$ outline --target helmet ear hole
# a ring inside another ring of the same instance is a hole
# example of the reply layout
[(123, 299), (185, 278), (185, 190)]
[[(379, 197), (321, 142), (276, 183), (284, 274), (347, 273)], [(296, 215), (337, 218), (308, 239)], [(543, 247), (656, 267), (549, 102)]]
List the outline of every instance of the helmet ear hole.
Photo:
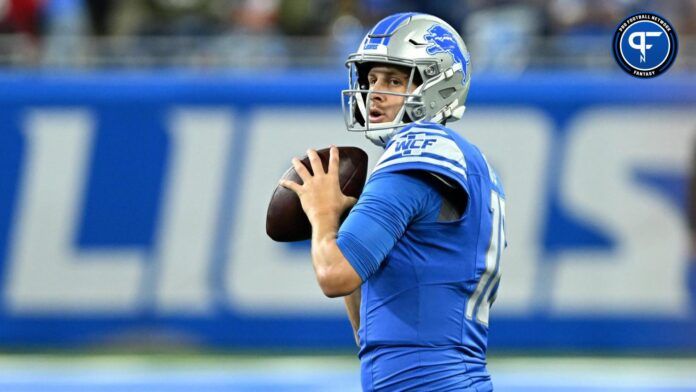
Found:
[(445, 99), (449, 98), (450, 96), (456, 92), (456, 89), (454, 87), (450, 87), (448, 88), (447, 88), (439, 90), (439, 93), (442, 98)]

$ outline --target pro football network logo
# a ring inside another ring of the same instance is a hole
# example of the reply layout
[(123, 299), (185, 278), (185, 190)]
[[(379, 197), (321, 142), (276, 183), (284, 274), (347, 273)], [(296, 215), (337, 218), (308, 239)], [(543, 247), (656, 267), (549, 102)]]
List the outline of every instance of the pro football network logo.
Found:
[(630, 75), (641, 78), (651, 78), (659, 75), (667, 70), (673, 63), (677, 55), (678, 45), (676, 33), (672, 25), (665, 19), (655, 14), (649, 13), (639, 13), (625, 19), (618, 27), (613, 40), (613, 53), (618, 64)]

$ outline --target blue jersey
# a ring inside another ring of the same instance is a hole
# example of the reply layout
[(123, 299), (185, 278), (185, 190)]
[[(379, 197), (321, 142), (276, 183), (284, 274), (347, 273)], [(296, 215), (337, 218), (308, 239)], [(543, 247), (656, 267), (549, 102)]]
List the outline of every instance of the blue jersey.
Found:
[[(417, 123), (404, 128), (391, 139), (367, 183), (363, 194), (339, 231), (337, 242), (344, 255), (362, 278), (359, 338), (363, 388), (367, 390), (469, 390), (484, 391), (492, 388), (485, 361), (489, 309), (495, 298), (500, 277), (500, 253), (506, 242), (504, 227), (505, 195), (496, 174), (476, 147), (448, 128), (433, 123)], [(466, 209), (461, 217), (444, 221), (437, 218), (443, 196), (423, 178), (424, 174), (458, 188), (466, 199)]]

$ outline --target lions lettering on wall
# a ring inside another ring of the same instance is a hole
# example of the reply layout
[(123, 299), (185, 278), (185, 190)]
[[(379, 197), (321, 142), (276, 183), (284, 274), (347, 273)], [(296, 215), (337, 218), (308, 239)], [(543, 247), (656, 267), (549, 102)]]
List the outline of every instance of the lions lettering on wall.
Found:
[[(0, 262), (3, 268), (1, 323), (8, 327), (0, 335), (0, 342), (93, 342), (143, 327), (148, 319), (192, 337), (201, 344), (329, 347), (350, 346), (352, 338), (341, 301), (321, 297), (303, 244), (273, 243), (265, 234), (265, 212), (273, 188), (293, 155), (303, 155), (307, 147), (323, 148), (330, 144), (359, 146), (369, 153), (372, 169), (382, 152), (359, 134), (345, 132), (339, 101), (340, 86), (328, 78), (313, 100), (302, 100), (302, 92), (284, 95), (285, 87), (302, 84), (302, 80), (290, 78), (269, 103), (239, 80), (223, 80), (233, 92), (226, 95), (196, 80), (180, 81), (182, 95), (173, 100), (164, 90), (150, 89), (135, 106), (131, 99), (144, 89), (128, 83), (109, 99), (87, 88), (79, 99), (71, 98), (71, 89), (86, 88), (73, 80), (45, 93), (41, 101), (5, 93), (0, 111), (0, 167), (4, 192), (0, 197)], [(640, 328), (648, 336), (659, 336), (646, 347), (696, 347), (694, 336), (683, 333), (696, 323), (696, 315), (689, 314), (689, 301), (695, 300), (683, 277), (689, 247), (682, 201), (696, 129), (693, 113), (696, 85), (682, 81), (669, 87), (672, 94), (637, 98), (629, 94), (633, 80), (612, 87), (592, 80), (580, 87), (586, 94), (579, 103), (554, 90), (529, 84), (515, 86), (530, 93), (511, 96), (497, 81), (482, 80), (479, 95), (473, 95), (463, 120), (450, 125), (482, 148), (507, 187), (506, 219), (509, 251), (502, 265), (504, 282), (490, 324), (499, 326), (496, 347), (520, 347), (513, 327), (521, 322), (545, 327), (528, 331), (546, 345), (572, 347), (589, 336), (579, 332), (564, 334), (562, 330), (596, 322), (616, 328)], [(394, 142), (395, 154), (416, 155), (447, 147), (436, 137), (414, 137)], [(616, 337), (615, 348), (643, 344), (643, 336)], [(29, 327), (38, 321), (51, 324), (51, 332)], [(76, 323), (91, 331), (88, 338), (70, 326)], [(601, 98), (615, 90), (623, 92), (612, 99)], [(560, 332), (542, 336), (543, 330)]]

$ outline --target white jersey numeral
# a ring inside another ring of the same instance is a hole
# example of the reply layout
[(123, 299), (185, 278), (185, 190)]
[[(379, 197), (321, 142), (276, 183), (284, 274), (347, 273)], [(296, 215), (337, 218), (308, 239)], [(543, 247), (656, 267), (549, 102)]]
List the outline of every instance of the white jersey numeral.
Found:
[(491, 191), (490, 209), (491, 213), (491, 235), (488, 248), (485, 259), (485, 268), (474, 292), (467, 302), (466, 313), (466, 318), (470, 320), (477, 319), (475, 320), (487, 326), (489, 318), (489, 309), (495, 299), (496, 288), (499, 282), (501, 274), (500, 265), (500, 259), (502, 248), (505, 244), (505, 201), (496, 191)]

